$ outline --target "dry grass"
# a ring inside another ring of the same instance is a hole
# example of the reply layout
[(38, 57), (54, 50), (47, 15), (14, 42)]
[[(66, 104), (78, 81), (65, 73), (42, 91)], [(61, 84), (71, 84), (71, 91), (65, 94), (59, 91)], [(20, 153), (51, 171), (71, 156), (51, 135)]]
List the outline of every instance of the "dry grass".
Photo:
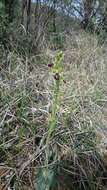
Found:
[[(70, 189), (81, 190), (102, 190), (107, 188), (107, 171), (106, 167), (107, 161), (107, 155), (106, 148), (107, 144), (106, 140), (107, 128), (107, 113), (106, 111), (107, 107), (106, 66), (107, 55), (104, 46), (100, 47), (96, 38), (82, 32), (78, 35), (73, 33), (73, 36), (66, 36), (66, 43), (63, 51), (64, 57), (63, 63), (64, 67), (64, 82), (60, 87), (61, 92), (60, 97), (60, 101), (61, 103), (59, 111), (57, 114), (57, 126), (50, 140), (49, 148), (50, 152), (49, 158), (50, 158), (49, 164), (50, 172), (52, 171), (54, 175), (52, 184), (54, 184), (53, 189), (64, 190)], [(3, 51), (2, 53), (0, 73), (0, 146), (0, 178), (1, 184), (5, 184), (8, 189), (29, 189), (36, 189), (38, 175), (38, 171), (42, 171), (46, 167), (45, 163), (46, 157), (46, 141), (48, 130), (47, 128), (52, 104), (52, 97), (53, 77), (49, 72), (47, 65), (48, 63), (53, 62), (53, 58), (56, 53), (47, 49), (45, 57), (43, 54), (42, 62), (47, 64), (39, 64), (41, 60), (36, 57), (24, 58), (13, 52), (10, 52), (7, 57)]]

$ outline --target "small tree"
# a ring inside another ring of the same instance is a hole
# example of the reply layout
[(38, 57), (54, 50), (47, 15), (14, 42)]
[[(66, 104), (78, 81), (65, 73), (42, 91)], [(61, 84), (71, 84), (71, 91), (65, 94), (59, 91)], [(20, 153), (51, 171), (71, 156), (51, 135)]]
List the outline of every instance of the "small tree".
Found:
[(4, 0), (5, 9), (5, 13), (7, 17), (7, 19), (9, 23), (13, 21), (14, 17), (14, 12), (16, 1), (17, 0)]
[(96, 0), (82, 0), (83, 4), (83, 11), (84, 9), (83, 18), (82, 25), (85, 30), (89, 25), (90, 27), (91, 20), (94, 14), (94, 6), (96, 2)]

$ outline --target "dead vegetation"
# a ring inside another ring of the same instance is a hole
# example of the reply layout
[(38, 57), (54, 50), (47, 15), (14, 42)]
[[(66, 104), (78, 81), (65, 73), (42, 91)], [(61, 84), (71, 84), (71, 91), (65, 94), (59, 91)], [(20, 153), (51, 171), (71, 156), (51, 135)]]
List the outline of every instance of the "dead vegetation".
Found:
[[(63, 65), (63, 73), (64, 77), (63, 82), (60, 86), (60, 95), (59, 93), (60, 106), (58, 109), (56, 126), (50, 138), (48, 146), (46, 143), (48, 132), (48, 125), (50, 116), (52, 109), (54, 79), (52, 73), (49, 72), (48, 64), (53, 63), (57, 52), (49, 49), (47, 49), (43, 55), (23, 58), (13, 51), (9, 52), (7, 57), (1, 57), (0, 80), (0, 184), (1, 182), (0, 188), (4, 190), (14, 189), (31, 190), (36, 189), (45, 190), (46, 174), (46, 168), (48, 168), (48, 178), (49, 188), (55, 190), (75, 190), (107, 190), (107, 144), (106, 140), (107, 134), (106, 130), (107, 120), (106, 105), (107, 99), (106, 82), (106, 63), (107, 55), (103, 46), (99, 46), (96, 38), (83, 32), (80, 35), (74, 34), (71, 36), (66, 36), (66, 42), (63, 51), (64, 58), (62, 63)], [(47, 145), (49, 149), (48, 162), (46, 166), (46, 155)]]

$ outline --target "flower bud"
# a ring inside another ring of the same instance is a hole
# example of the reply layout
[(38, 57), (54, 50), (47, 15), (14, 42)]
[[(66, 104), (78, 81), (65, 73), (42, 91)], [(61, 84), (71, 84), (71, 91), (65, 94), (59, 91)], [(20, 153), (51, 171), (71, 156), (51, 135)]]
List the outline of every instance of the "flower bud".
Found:
[(55, 81), (56, 80), (59, 80), (60, 78), (59, 72), (58, 74), (57, 72), (54, 76)]
[(48, 66), (50, 68), (51, 68), (55, 65), (53, 63), (49, 63)]

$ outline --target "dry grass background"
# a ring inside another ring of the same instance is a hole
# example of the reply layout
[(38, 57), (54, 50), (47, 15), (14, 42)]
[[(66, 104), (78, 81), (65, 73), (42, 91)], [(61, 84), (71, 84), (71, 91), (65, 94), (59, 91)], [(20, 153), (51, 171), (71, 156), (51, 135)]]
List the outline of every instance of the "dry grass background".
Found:
[[(100, 46), (96, 37), (82, 32), (72, 34), (65, 37), (66, 41), (63, 50), (64, 59), (62, 63), (64, 67), (64, 82), (60, 87), (61, 91), (60, 98), (61, 105), (58, 114), (57, 127), (50, 142), (50, 150), (52, 154), (52, 159), (49, 165), (57, 167), (56, 178), (56, 184), (55, 189), (62, 190), (74, 189), (76, 190), (80, 189), (93, 190), (107, 190), (107, 139), (107, 84), (107, 57), (105, 44)], [(46, 146), (45, 141), (47, 134), (47, 128), (52, 100), (53, 75), (49, 73), (48, 63), (52, 63), (57, 52), (49, 49), (47, 44), (47, 48), (42, 55), (23, 58), (13, 51), (8, 53), (8, 56), (2, 51), (0, 74), (0, 156), (0, 189), (17, 189), (28, 190), (36, 189), (35, 185), (37, 182), (36, 174), (39, 168), (44, 168), (45, 152)]]

